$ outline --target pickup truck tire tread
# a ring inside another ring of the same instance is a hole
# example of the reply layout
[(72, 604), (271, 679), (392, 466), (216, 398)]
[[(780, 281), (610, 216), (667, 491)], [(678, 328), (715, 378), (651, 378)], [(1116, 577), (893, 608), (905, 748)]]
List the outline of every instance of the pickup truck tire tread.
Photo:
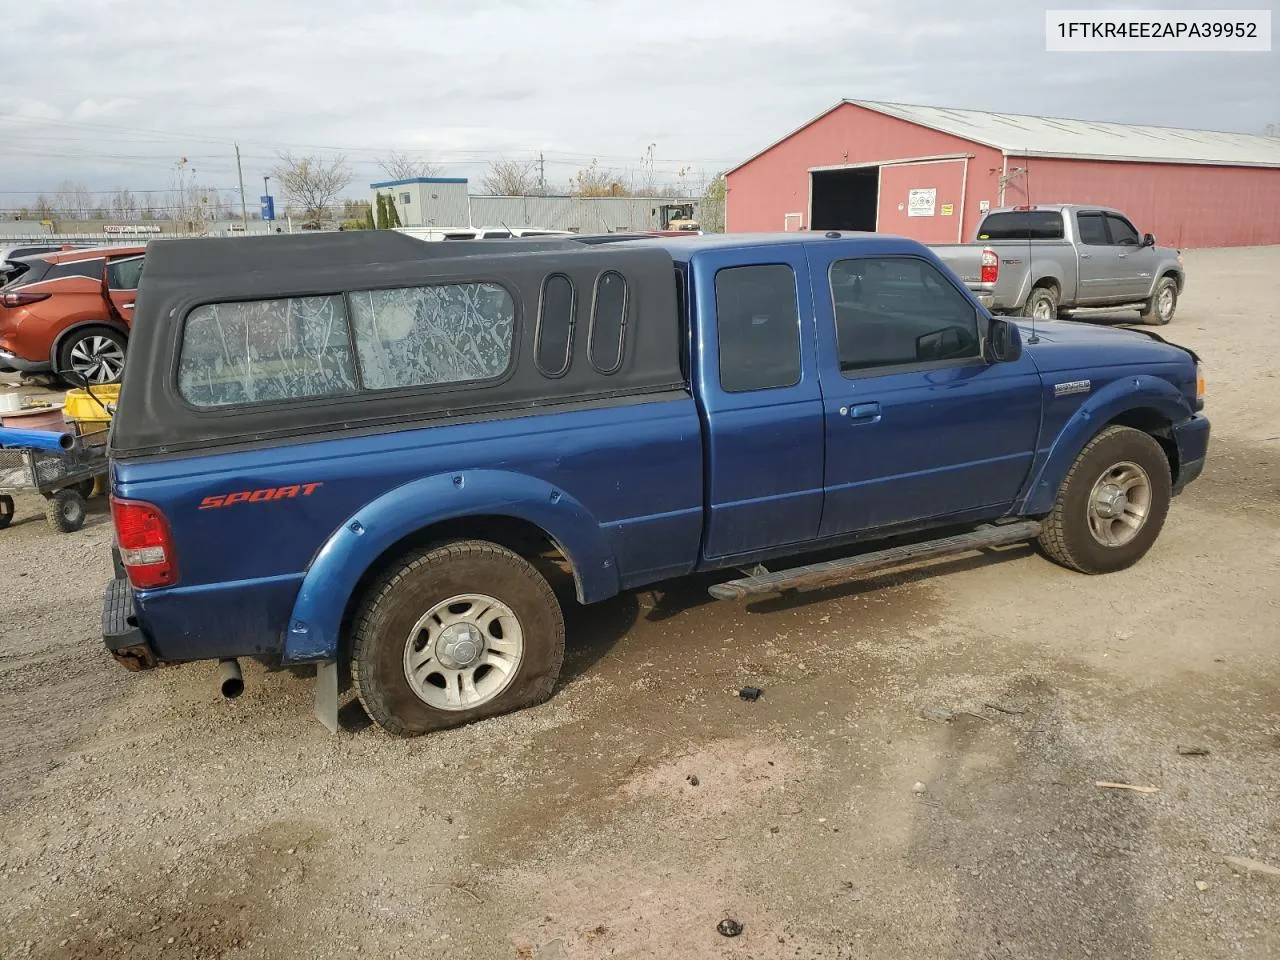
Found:
[[(1144, 324), (1153, 325), (1166, 325), (1172, 320), (1177, 304), (1177, 282), (1171, 277), (1166, 276), (1160, 279), (1153, 291), (1153, 295), (1140, 312), (1140, 319)], [(1161, 297), (1167, 290), (1172, 302), (1167, 315), (1161, 316), (1158, 306)]]
[[(485, 541), (454, 541), (409, 553), (369, 587), (353, 621), (350, 665), (353, 684), (367, 713), (383, 730), (398, 736), (414, 736), (537, 705), (549, 698), (563, 664), (565, 633), (562, 609), (548, 581), (526, 560), (507, 548)], [(519, 617), (525, 648), (514, 678), (498, 696), (470, 710), (438, 710), (428, 705), (414, 693), (404, 675), (404, 646), (415, 622), (434, 605), (450, 597), (479, 589), (503, 602)]]
[[(1077, 457), (1062, 484), (1052, 511), (1044, 520), (1038, 544), (1048, 558), (1067, 568), (1090, 575), (1114, 572), (1129, 567), (1142, 558), (1158, 536), (1166, 517), (1172, 493), (1171, 471), (1165, 452), (1152, 436), (1133, 428), (1115, 425), (1105, 428), (1092, 438)], [(1147, 474), (1152, 487), (1149, 513), (1143, 526), (1132, 540), (1122, 546), (1106, 547), (1092, 537), (1087, 516), (1089, 498), (1099, 477), (1113, 465), (1126, 461), (1138, 463)]]

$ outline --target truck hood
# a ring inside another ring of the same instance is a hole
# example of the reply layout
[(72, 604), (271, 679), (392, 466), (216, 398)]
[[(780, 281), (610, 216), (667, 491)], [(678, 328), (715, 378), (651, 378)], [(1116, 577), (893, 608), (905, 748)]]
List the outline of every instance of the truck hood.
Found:
[(1031, 353), (1042, 372), (1076, 368), (1091, 364), (1180, 362), (1193, 365), (1198, 359), (1192, 351), (1169, 343), (1153, 331), (1139, 330), (1062, 320), (1036, 321), (1035, 330), (1038, 342), (1032, 343), (1032, 328), (1029, 320), (1017, 319), (1025, 351)]

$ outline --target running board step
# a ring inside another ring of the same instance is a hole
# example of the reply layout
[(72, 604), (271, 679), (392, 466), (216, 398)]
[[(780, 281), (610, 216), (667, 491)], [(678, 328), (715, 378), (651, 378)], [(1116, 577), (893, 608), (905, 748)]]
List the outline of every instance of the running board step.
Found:
[(714, 599), (733, 600), (776, 593), (786, 589), (818, 587), (909, 563), (1027, 541), (1036, 537), (1042, 531), (1039, 521), (1019, 521), (1001, 525), (985, 525), (963, 534), (861, 554), (829, 561), (739, 579), (711, 586), (708, 591)]

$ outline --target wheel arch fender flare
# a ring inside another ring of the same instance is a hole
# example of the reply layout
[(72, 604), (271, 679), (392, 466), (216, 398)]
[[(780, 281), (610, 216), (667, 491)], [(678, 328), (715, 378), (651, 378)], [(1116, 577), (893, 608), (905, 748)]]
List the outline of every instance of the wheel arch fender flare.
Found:
[(549, 536), (565, 555), (573, 569), (579, 599), (586, 603), (609, 598), (620, 590), (616, 559), (598, 522), (580, 501), (546, 481), (521, 473), (496, 470), (459, 470), (412, 480), (385, 493), (351, 514), (326, 540), (309, 564), (295, 600), (283, 642), (282, 661), (288, 663), (334, 660), (339, 654), (343, 621), (355, 591), (367, 572), (399, 544), (439, 523), (474, 517), (504, 517), (532, 524)]
[(1168, 381), (1152, 375), (1137, 374), (1120, 377), (1090, 396), (1075, 412), (1059, 432), (1043, 462), (1033, 473), (1024, 506), (1019, 512), (1025, 515), (1043, 514), (1052, 509), (1060, 487), (1075, 460), (1092, 438), (1114, 420), (1134, 411), (1153, 411), (1171, 423), (1177, 423), (1192, 416), (1193, 412), (1184, 396)]

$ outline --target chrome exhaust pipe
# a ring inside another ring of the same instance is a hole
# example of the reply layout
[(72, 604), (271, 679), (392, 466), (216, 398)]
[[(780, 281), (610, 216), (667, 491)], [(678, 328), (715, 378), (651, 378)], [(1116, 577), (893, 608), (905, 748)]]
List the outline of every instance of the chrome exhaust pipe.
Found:
[(237, 660), (233, 658), (220, 660), (218, 669), (219, 685), (221, 693), (226, 699), (233, 699), (241, 695), (244, 689), (244, 684), (240, 666)]

